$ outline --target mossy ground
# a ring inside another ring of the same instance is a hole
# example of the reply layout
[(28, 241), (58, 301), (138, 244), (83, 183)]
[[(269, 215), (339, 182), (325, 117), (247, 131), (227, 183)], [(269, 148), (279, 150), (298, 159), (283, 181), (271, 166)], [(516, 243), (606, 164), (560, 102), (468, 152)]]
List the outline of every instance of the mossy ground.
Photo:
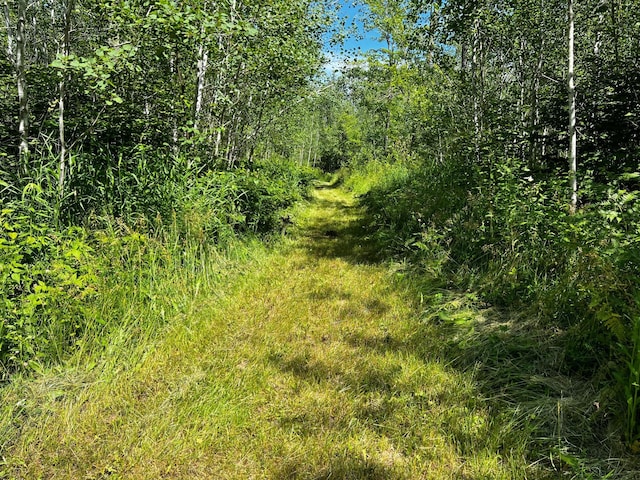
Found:
[(508, 418), (496, 414), (480, 393), (472, 371), (458, 371), (444, 358), (441, 337), (424, 320), (424, 309), (402, 285), (363, 235), (362, 213), (349, 194), (329, 187), (316, 190), (316, 199), (300, 213), (296, 227), (266, 254), (244, 263), (244, 270), (230, 279), (217, 294), (199, 300), (170, 322), (164, 334), (155, 343), (140, 346), (144, 354), (130, 363), (58, 368), (5, 391), (3, 401), (29, 405), (13, 416), (22, 424), (4, 450), (4, 476), (9, 478), (86, 479), (110, 478), (313, 479), (480, 479), (547, 478), (548, 474), (528, 462), (526, 431), (520, 435)]

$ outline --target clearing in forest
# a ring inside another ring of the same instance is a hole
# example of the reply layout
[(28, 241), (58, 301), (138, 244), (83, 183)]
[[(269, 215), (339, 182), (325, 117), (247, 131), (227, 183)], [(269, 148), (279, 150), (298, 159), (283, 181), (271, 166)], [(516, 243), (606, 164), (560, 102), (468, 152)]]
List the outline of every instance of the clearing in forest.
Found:
[[(350, 195), (336, 188), (317, 188), (315, 200), (301, 214), (294, 232), (264, 257), (249, 263), (245, 272), (223, 286), (221, 294), (195, 306), (181, 321), (172, 323), (135, 368), (93, 374), (91, 382), (76, 382), (72, 394), (44, 395), (38, 413), (28, 418), (19, 438), (7, 452), (5, 473), (9, 478), (88, 479), (107, 478), (316, 479), (366, 479), (533, 478), (522, 451), (502, 445), (504, 431), (478, 393), (471, 374), (457, 371), (440, 358), (440, 341), (420, 319), (419, 308), (386, 263), (374, 260), (375, 249), (363, 238), (362, 213)], [(63, 373), (43, 381), (64, 391), (73, 374)]]

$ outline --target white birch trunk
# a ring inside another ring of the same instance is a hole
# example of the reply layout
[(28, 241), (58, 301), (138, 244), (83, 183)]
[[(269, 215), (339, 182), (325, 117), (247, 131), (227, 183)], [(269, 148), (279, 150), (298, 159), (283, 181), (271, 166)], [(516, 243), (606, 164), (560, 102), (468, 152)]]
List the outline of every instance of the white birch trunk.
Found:
[(480, 21), (477, 17), (474, 22), (474, 29), (472, 51), (471, 69), (473, 97), (473, 112), (474, 134), (474, 146), (476, 161), (479, 164), (481, 160), (480, 148), (482, 131), (480, 115), (480, 88), (479, 75), (480, 63), (479, 58), (481, 54), (480, 27)]
[(520, 41), (519, 66), (519, 74), (520, 92), (518, 102), (518, 106), (520, 113), (520, 124), (521, 132), (520, 137), (515, 139), (521, 160), (523, 163), (525, 159), (525, 147), (524, 140), (527, 134), (527, 120), (525, 110), (525, 80), (526, 76), (525, 69), (525, 58), (527, 46), (525, 38), (521, 38)]
[[(531, 132), (535, 135), (537, 135), (540, 127), (540, 104), (539, 99), (540, 93), (540, 82), (544, 61), (544, 57), (545, 41), (543, 36), (541, 43), (538, 60), (534, 74), (531, 116)], [(537, 143), (544, 145), (544, 141), (537, 139), (532, 135), (530, 143), (530, 152), (531, 165), (535, 165), (539, 158), (541, 160), (544, 156), (544, 152), (540, 149), (540, 156), (538, 157), (538, 153), (539, 151)]]
[(59, 195), (62, 199), (64, 195), (64, 190), (66, 178), (66, 154), (65, 127), (64, 117), (65, 109), (65, 81), (64, 78), (59, 82), (59, 114), (58, 118), (59, 130), (59, 165), (58, 188)]
[[(63, 199), (67, 173), (67, 148), (65, 136), (65, 77), (63, 73), (59, 85), (59, 152), (60, 156), (59, 161), (59, 170), (58, 187), (60, 199)], [(71, 17), (74, 6), (74, 0), (68, 0), (67, 7), (65, 11), (64, 26), (64, 37), (62, 49), (64, 55), (69, 57), (70, 51), (70, 41)]]
[(574, 59), (574, 23), (573, 0), (568, 0), (569, 41), (568, 64), (568, 81), (569, 103), (569, 135), (570, 139), (569, 154), (569, 177), (571, 193), (570, 212), (574, 213), (577, 208), (578, 199), (577, 190), (577, 145), (576, 122), (576, 101), (575, 82)]
[(208, 51), (203, 42), (199, 48), (199, 56), (197, 64), (197, 85), (195, 111), (194, 126), (196, 130), (198, 129), (202, 111), (205, 86), (205, 81), (208, 65)]
[(216, 158), (218, 158), (220, 153), (220, 147), (222, 140), (222, 127), (217, 128), (216, 136), (214, 150), (214, 154)]
[[(307, 157), (307, 166), (311, 166), (311, 158), (314, 145), (314, 140), (315, 136), (313, 130), (312, 130), (310, 134), (309, 141), (309, 147)], [(312, 127), (313, 129), (313, 124)]]
[(4, 3), (3, 9), (5, 24), (7, 35), (7, 58), (15, 62), (15, 37), (14, 35), (10, 17), (10, 12), (7, 0), (5, 0)]
[(27, 88), (25, 62), (25, 26), (26, 0), (18, 0), (18, 21), (16, 33), (16, 60), (17, 86), (19, 101), (19, 134), (20, 138), (19, 153), (21, 157), (29, 153), (28, 139), (29, 119)]

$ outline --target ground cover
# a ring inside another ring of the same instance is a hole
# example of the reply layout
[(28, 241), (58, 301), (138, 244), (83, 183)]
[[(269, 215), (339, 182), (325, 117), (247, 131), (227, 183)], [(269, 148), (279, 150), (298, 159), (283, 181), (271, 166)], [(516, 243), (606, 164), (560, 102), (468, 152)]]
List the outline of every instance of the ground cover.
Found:
[(352, 195), (326, 185), (316, 190), (314, 201), (298, 213), (295, 227), (266, 254), (255, 256), (213, 296), (199, 297), (166, 327), (164, 334), (144, 346), (135, 363), (88, 368), (80, 363), (48, 372), (3, 392), (3, 403), (24, 406), (15, 419), (22, 424), (14, 438), (5, 444), (3, 475), (8, 478), (185, 478), (364, 479), (553, 478), (571, 470), (562, 461), (540, 462), (532, 458), (526, 419), (497, 410), (476, 379), (479, 368), (458, 368), (443, 334), (456, 335), (450, 327), (483, 313), (468, 296), (440, 291), (432, 299), (419, 298), (399, 266), (385, 261), (374, 244), (367, 240), (365, 218)]

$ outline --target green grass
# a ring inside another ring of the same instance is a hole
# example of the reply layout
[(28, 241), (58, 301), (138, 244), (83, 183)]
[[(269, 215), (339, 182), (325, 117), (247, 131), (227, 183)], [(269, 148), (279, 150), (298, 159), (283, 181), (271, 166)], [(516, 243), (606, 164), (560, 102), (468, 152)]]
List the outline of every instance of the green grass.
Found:
[[(366, 238), (362, 213), (351, 196), (336, 188), (318, 188), (315, 201), (297, 214), (297, 225), (282, 242), (268, 249), (256, 245), (234, 262), (217, 258), (185, 282), (164, 277), (157, 302), (178, 302), (159, 334), (138, 335), (132, 327), (110, 337), (111, 346), (94, 352), (80, 352), (61, 367), (43, 371), (33, 378), (16, 379), (1, 392), (4, 415), (0, 422), (3, 460), (0, 476), (19, 479), (266, 478), (283, 479), (471, 479), (564, 478), (569, 469), (563, 462), (540, 462), (540, 454), (532, 451), (530, 409), (496, 409), (501, 404), (488, 396), (478, 376), (486, 377), (485, 366), (471, 363), (475, 324), (483, 324), (482, 309), (469, 296), (407, 281), (401, 267), (384, 261), (375, 245)], [(131, 319), (141, 317), (142, 304), (132, 306)], [(429, 293), (420, 303), (416, 289)], [(220, 267), (233, 272), (221, 278)], [(451, 350), (457, 337), (461, 351)]]

